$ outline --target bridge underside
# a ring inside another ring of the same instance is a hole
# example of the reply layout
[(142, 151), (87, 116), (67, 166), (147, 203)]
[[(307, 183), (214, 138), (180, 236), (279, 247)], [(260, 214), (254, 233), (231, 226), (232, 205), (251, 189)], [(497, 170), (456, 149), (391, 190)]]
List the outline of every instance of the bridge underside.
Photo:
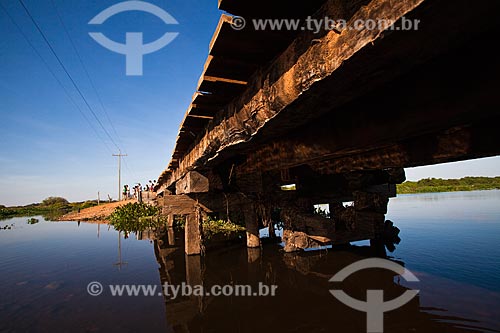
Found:
[[(199, 88), (216, 87), (206, 82), (238, 85), (223, 94), (217, 89), (196, 96), (183, 124), (171, 164), (158, 180), (163, 190), (164, 209), (167, 214), (189, 214), (186, 241), (200, 238), (199, 221), (205, 213), (245, 222), (249, 247), (259, 246), (258, 229), (282, 220), (287, 251), (325, 244), (380, 238), (387, 229), (384, 224), (388, 198), (395, 195), (395, 185), (405, 180), (403, 168), (490, 156), (500, 155), (500, 100), (496, 91), (500, 85), (500, 65), (492, 43), (499, 38), (500, 26), (495, 16), (500, 8), (499, 1), (474, 2), (470, 0), (447, 1), (441, 0), (326, 1), (304, 16), (356, 19), (390, 18), (400, 24), (403, 18), (420, 21), (417, 31), (333, 31), (316, 34), (305, 32), (282, 36), (291, 42), (263, 64), (250, 66), (251, 59), (240, 59), (235, 68), (253, 68), (246, 77), (231, 77), (231, 67), (213, 65), (225, 59), (229, 65), (233, 50), (224, 48), (224, 39), (229, 46), (235, 31), (225, 30), (226, 21), (222, 21), (212, 43), (211, 56)], [(331, 214), (329, 218), (314, 213), (313, 204), (329, 203)], [(229, 7), (238, 15), (255, 17), (250, 8)], [(205, 118), (199, 118), (193, 112), (211, 108), (217, 111)], [(256, 32), (242, 30), (239, 39), (254, 38)], [(193, 254), (199, 253), (200, 245), (195, 242), (187, 252)], [(296, 190), (284, 192), (282, 186), (294, 184)], [(186, 200), (187, 209), (170, 202)], [(354, 200), (354, 207), (346, 208), (340, 203)], [(192, 122), (196, 118), (206, 122)], [(218, 72), (220, 79), (213, 81)]]

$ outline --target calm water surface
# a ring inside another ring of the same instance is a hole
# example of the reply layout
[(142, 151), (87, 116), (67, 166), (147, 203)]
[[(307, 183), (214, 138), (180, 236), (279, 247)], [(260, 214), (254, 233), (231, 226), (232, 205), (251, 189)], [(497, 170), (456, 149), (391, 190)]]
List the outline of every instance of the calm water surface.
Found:
[[(14, 224), (11, 230), (0, 230), (0, 332), (135, 332), (139, 331), (170, 332), (366, 332), (366, 316), (345, 306), (330, 295), (329, 290), (338, 287), (327, 280), (338, 271), (354, 261), (373, 255), (366, 242), (360, 242), (350, 249), (332, 249), (296, 254), (284, 254), (276, 244), (264, 245), (261, 251), (250, 251), (245, 248), (235, 247), (209, 252), (202, 263), (197, 257), (184, 258), (181, 234), (170, 240), (138, 240), (135, 234), (126, 239), (121, 235), (121, 259), (118, 250), (118, 233), (106, 225), (71, 222), (45, 222), (29, 225), (26, 217), (0, 221), (0, 227)], [(500, 332), (500, 191), (483, 191), (412, 195), (403, 195), (391, 200), (387, 217), (401, 229), (401, 242), (389, 256), (402, 263), (419, 277), (418, 285), (402, 282), (389, 272), (373, 270), (360, 271), (345, 281), (341, 287), (354, 298), (364, 299), (367, 289), (383, 289), (387, 299), (398, 297), (408, 288), (421, 289), (419, 296), (400, 309), (385, 314), (384, 321), (385, 332)], [(85, 289), (90, 281), (98, 281), (105, 286), (112, 284), (179, 284), (186, 282), (205, 285), (244, 284), (255, 286), (260, 282), (278, 285), (277, 295), (273, 297), (182, 297), (172, 300), (160, 296), (112, 297), (108, 291), (97, 297), (90, 296)]]

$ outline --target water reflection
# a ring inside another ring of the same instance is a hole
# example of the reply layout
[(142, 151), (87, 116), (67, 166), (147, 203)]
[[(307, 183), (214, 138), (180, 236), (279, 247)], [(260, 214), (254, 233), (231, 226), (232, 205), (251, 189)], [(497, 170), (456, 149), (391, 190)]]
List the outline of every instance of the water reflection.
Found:
[[(390, 272), (360, 271), (340, 285), (329, 283), (328, 279), (347, 265), (361, 258), (386, 255), (382, 247), (358, 246), (329, 248), (325, 250), (294, 254), (282, 253), (279, 244), (266, 243), (262, 249), (247, 249), (241, 246), (228, 246), (223, 249), (209, 251), (204, 259), (184, 256), (182, 233), (169, 229), (158, 235), (147, 231), (120, 238), (122, 260), (119, 259), (118, 232), (106, 225), (71, 222), (46, 222), (39, 216), (40, 223), (29, 225), (24, 217), (0, 222), (0, 228), (13, 225), (12, 229), (0, 230), (0, 332), (121, 332), (288, 332), (365, 332), (366, 318), (363, 313), (350, 309), (330, 295), (329, 289), (342, 288), (353, 297), (365, 300), (366, 288), (383, 289), (389, 298), (398, 297), (407, 288), (421, 289), (420, 295), (402, 308), (385, 315), (386, 332), (471, 332), (500, 330), (500, 275), (498, 237), (500, 233), (500, 190), (487, 194), (481, 193), (431, 195), (440, 199), (423, 203), (424, 195), (391, 199), (389, 216), (401, 230), (401, 242), (391, 255), (402, 261), (421, 281), (416, 287), (394, 277)], [(113, 297), (108, 294), (92, 298), (85, 290), (90, 281), (98, 281), (105, 285), (115, 284), (156, 285), (166, 282), (176, 285), (185, 282), (204, 285), (245, 284), (257, 286), (259, 282), (279, 285), (276, 297), (188, 297), (172, 299), (161, 297)], [(128, 262), (119, 269), (114, 264), (119, 261)]]
[[(254, 289), (261, 282), (267, 285), (279, 285), (277, 295), (273, 297), (202, 296), (180, 297), (173, 299), (165, 297), (166, 317), (169, 328), (174, 332), (244, 332), (268, 331), (285, 332), (324, 332), (328, 331), (351, 332), (366, 332), (366, 314), (350, 309), (329, 294), (330, 289), (341, 289), (356, 299), (366, 300), (366, 289), (383, 289), (386, 300), (398, 297), (408, 288), (402, 285), (393, 272), (377, 269), (360, 271), (340, 284), (335, 284), (328, 281), (334, 274), (351, 263), (367, 257), (384, 256), (379, 246), (351, 246), (328, 251), (314, 251), (302, 253), (283, 253), (278, 244), (267, 244), (261, 249), (249, 249), (238, 247), (215, 250), (202, 259), (198, 256), (185, 256), (182, 243), (183, 237), (170, 230), (154, 241), (155, 255), (160, 266), (159, 271), (161, 282), (179, 286), (184, 282), (193, 286), (202, 284), (206, 290), (214, 285), (251, 285)], [(385, 314), (385, 332), (475, 332), (483, 330), (477, 322), (447, 315), (446, 309), (422, 308), (419, 295), (403, 307)]]

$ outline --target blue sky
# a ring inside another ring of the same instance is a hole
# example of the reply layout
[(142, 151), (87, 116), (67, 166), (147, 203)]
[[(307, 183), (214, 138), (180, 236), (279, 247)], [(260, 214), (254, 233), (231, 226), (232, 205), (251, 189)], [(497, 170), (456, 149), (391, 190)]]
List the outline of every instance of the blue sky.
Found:
[[(154, 15), (141, 12), (124, 12), (113, 17), (97, 28), (86, 23), (105, 8), (120, 2), (115, 0), (23, 0), (108, 132), (123, 152), (128, 154), (122, 169), (122, 183), (131, 184), (156, 179), (168, 163), (180, 123), (195, 91), (208, 51), (208, 46), (220, 15), (216, 0), (152, 0), (148, 2), (163, 8), (178, 21), (179, 25), (167, 25)], [(117, 160), (110, 154), (119, 152), (88, 110), (19, 3), (13, 0), (0, 0), (2, 4), (45, 60), (89, 120), (90, 126), (4, 11), (0, 7), (0, 28), (2, 32), (0, 43), (0, 190), (0, 204), (11, 205), (39, 202), (49, 196), (62, 196), (72, 201), (96, 198), (98, 190), (104, 198), (109, 194), (117, 198)], [(144, 76), (125, 76), (125, 56), (111, 52), (95, 42), (87, 33), (94, 31), (102, 32), (111, 39), (124, 44), (126, 32), (143, 32), (145, 42), (152, 42), (168, 31), (179, 32), (179, 36), (170, 44), (157, 52), (144, 56)], [(459, 177), (467, 175), (499, 175), (500, 157), (450, 165), (408, 169), (408, 179), (418, 179), (428, 177)], [(105, 107), (104, 111), (57, 16), (59, 12)]]

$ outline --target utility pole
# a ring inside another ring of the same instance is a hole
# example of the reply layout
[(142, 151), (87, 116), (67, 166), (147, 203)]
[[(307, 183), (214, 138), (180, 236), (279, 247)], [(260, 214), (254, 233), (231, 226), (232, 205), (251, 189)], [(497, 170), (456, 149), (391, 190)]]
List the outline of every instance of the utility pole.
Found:
[(119, 266), (118, 267), (120, 271), (122, 269), (120, 268), (124, 265), (126, 265), (129, 263), (122, 261), (121, 244), (121, 232), (118, 232), (118, 262), (113, 265)]
[(118, 157), (118, 201), (121, 201), (121, 158), (129, 155), (125, 154), (121, 154), (121, 151), (119, 151), (119, 154), (114, 154), (111, 156)]

